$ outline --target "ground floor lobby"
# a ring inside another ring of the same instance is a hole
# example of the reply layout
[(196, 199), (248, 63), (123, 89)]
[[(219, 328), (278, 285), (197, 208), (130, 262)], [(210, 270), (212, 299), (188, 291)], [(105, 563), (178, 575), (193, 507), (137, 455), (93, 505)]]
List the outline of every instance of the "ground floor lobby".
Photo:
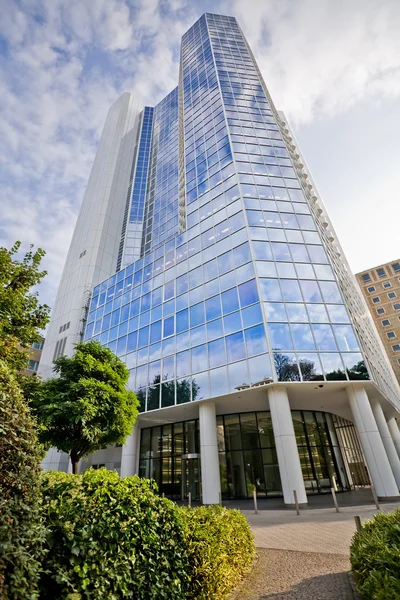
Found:
[[(397, 420), (400, 414), (380, 392), (373, 382), (271, 383), (214, 398), (141, 413), (131, 435), (123, 447), (100, 450), (81, 463), (81, 469), (104, 466), (119, 471), (121, 476), (138, 475), (156, 480), (161, 494), (177, 501), (187, 501), (190, 493), (192, 501), (207, 504), (244, 501), (251, 498), (255, 490), (260, 502), (283, 499), (285, 505), (294, 506), (296, 494), (300, 504), (306, 505), (312, 497), (321, 497), (333, 487), (340, 493), (372, 484), (381, 500), (398, 499), (400, 486), (400, 433)], [(62, 457), (54, 456), (52, 468), (61, 468)]]

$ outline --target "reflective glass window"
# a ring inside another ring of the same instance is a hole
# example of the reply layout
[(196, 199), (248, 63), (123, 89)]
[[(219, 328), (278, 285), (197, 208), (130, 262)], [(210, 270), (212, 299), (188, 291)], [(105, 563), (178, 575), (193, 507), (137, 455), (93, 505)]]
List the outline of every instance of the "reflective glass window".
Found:
[(290, 322), (308, 322), (309, 320), (307, 312), (304, 304), (291, 303), (286, 305), (287, 314)]
[(229, 335), (225, 338), (226, 342), (226, 345), (228, 362), (233, 362), (237, 360), (242, 359), (246, 357), (244, 342), (243, 332), (239, 330), (239, 332)]
[(185, 350), (187, 351), (177, 353), (176, 358), (176, 373), (177, 377), (182, 377), (190, 374), (191, 370), (190, 365), (190, 350)]
[(310, 381), (319, 380), (323, 379), (323, 373), (318, 354), (298, 352), (298, 362), (300, 369), (303, 381)]
[(229, 392), (229, 388), (227, 374), (227, 369), (225, 366), (210, 370), (210, 378), (211, 396), (216, 396), (224, 394)]
[(323, 302), (322, 298), (317, 282), (313, 281), (301, 280), (300, 284), (303, 294), (305, 302)]
[(250, 380), (253, 385), (261, 381), (272, 377), (272, 372), (270, 360), (268, 353), (260, 356), (256, 356), (252, 358), (249, 358), (248, 362), (250, 374)]
[(228, 334), (238, 330), (242, 328), (241, 320), (240, 311), (239, 311), (232, 313), (224, 317), (224, 324), (225, 334)]
[(263, 278), (258, 281), (260, 282), (261, 294), (263, 300), (272, 301), (282, 301), (282, 296), (280, 287), (278, 279), (265, 279)]
[(293, 349), (293, 345), (288, 324), (268, 323), (268, 329), (270, 337), (272, 349), (275, 350), (289, 350)]
[(221, 296), (222, 300), (223, 314), (227, 314), (239, 308), (239, 302), (237, 288), (234, 288), (229, 290), (222, 293)]
[(193, 400), (200, 400), (208, 398), (210, 393), (209, 388), (209, 373), (210, 372), (206, 371), (201, 373), (197, 373), (192, 380), (192, 396)]
[(294, 342), (295, 348), (299, 350), (316, 350), (315, 345), (310, 325), (306, 324), (292, 324), (291, 329)]
[(222, 319), (217, 319), (217, 320), (207, 323), (206, 327), (207, 331), (207, 337), (209, 341), (216, 339), (220, 337), (224, 334), (223, 329)]
[(274, 322), (287, 322), (287, 317), (285, 309), (285, 305), (282, 303), (270, 303), (264, 302), (264, 308), (265, 312), (267, 321)]
[(351, 325), (333, 325), (333, 328), (335, 335), (339, 348), (339, 350), (347, 352), (359, 350), (359, 345)]
[(242, 314), (243, 326), (246, 327), (262, 322), (262, 314), (260, 304), (256, 304), (242, 310)]
[(239, 295), (241, 307), (245, 307), (258, 301), (258, 295), (256, 282), (254, 279), (240, 285), (239, 286)]
[(249, 357), (266, 352), (268, 351), (264, 327), (263, 325), (257, 325), (257, 326), (246, 329), (244, 333), (245, 337), (247, 353), (248, 357)]
[(221, 300), (219, 295), (217, 295), (212, 298), (208, 299), (205, 304), (206, 314), (206, 321), (209, 321), (221, 316)]
[(243, 360), (233, 364), (228, 365), (229, 379), (230, 387), (230, 391), (235, 391), (238, 387), (243, 386), (249, 385), (250, 381), (249, 379), (247, 361)]
[(226, 363), (225, 343), (223, 338), (221, 338), (208, 343), (208, 349), (209, 367), (212, 368), (219, 366)]
[(329, 320), (325, 305), (321, 304), (307, 304), (307, 309), (311, 322), (323, 322), (327, 323)]
[(152, 324), (150, 328), (150, 344), (161, 340), (161, 320), (154, 323)]
[(164, 320), (163, 335), (164, 337), (168, 337), (174, 334), (174, 320), (175, 320), (174, 316), (172, 316), (165, 319)]
[(204, 370), (208, 367), (207, 360), (207, 348), (206, 344), (192, 348), (192, 372), (196, 372)]
[(342, 303), (342, 299), (337, 285), (335, 282), (327, 281), (321, 281), (320, 286), (325, 302)]
[(302, 295), (300, 289), (299, 284), (297, 280), (290, 280), (282, 279), (280, 282), (284, 299), (287, 302), (302, 302)]
[(346, 308), (342, 305), (329, 305), (328, 303), (327, 307), (331, 322), (336, 323), (346, 323), (350, 321)]
[(252, 244), (255, 257), (258, 260), (273, 260), (273, 257), (270, 244), (268, 241), (253, 241)]
[(336, 342), (333, 335), (331, 325), (313, 324), (313, 329), (315, 337), (319, 350), (324, 351), (328, 350), (333, 351), (337, 350)]
[(176, 332), (179, 333), (188, 329), (189, 325), (189, 314), (188, 309), (186, 309), (181, 311), (176, 314)]
[(346, 377), (342, 361), (341, 360), (340, 354), (334, 353), (321, 353), (320, 356), (323, 367), (327, 380), (346, 380)]
[(162, 375), (163, 379), (171, 379), (175, 377), (175, 359), (174, 355), (163, 359)]
[(278, 381), (300, 381), (300, 374), (298, 366), (295, 355), (290, 353), (282, 352), (274, 353), (274, 360), (275, 370), (277, 375)]
[(204, 303), (202, 302), (200, 303), (195, 305), (191, 307), (190, 308), (190, 326), (193, 327), (197, 325), (203, 324), (205, 319), (204, 312)]

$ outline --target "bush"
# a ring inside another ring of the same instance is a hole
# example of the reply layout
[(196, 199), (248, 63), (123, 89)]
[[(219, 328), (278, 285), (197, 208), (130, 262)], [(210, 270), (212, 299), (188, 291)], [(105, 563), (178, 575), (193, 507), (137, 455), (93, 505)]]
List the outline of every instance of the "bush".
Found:
[(246, 518), (237, 510), (230, 510), (216, 506), (191, 509), (181, 508), (185, 517), (187, 533), (186, 541), (188, 546), (190, 569), (190, 590), (186, 598), (201, 600), (221, 600), (227, 597), (229, 593), (240, 581), (253, 562), (255, 555), (254, 539)]
[(355, 577), (358, 590), (365, 600), (384, 600), (400, 598), (400, 509), (392, 513), (378, 513), (372, 520), (365, 523), (362, 530), (354, 535), (350, 551), (350, 558), (353, 573)]
[(4, 362), (0, 361), (0, 536), (0, 598), (26, 600), (38, 598), (38, 584), (41, 558), (43, 553), (44, 529), (41, 513), (39, 480), (41, 451), (38, 445), (34, 421), (17, 384)]
[(132, 477), (119, 478), (117, 473), (103, 469), (97, 471), (89, 470), (80, 475), (60, 473), (48, 473), (43, 475), (43, 502), (50, 534), (48, 540), (49, 551), (44, 566), (46, 572), (41, 581), (41, 599), (85, 598), (111, 600), (122, 598), (169, 600), (185, 598), (188, 581), (188, 559), (185, 547), (184, 524), (180, 511), (174, 503), (157, 495), (155, 482)]

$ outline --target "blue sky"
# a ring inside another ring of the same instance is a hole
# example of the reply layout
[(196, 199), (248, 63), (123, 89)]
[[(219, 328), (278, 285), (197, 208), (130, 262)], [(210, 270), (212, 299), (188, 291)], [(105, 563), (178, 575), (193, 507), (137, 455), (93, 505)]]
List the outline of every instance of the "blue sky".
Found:
[(124, 90), (139, 94), (147, 104), (154, 105), (177, 84), (180, 35), (205, 11), (235, 15), (252, 48), (278, 110), (284, 110), (291, 123), (354, 272), (400, 257), (399, 239), (400, 205), (400, 174), (398, 141), (400, 137), (400, 2), (394, 0), (238, 0), (203, 1), (185, 0), (85, 0), (1, 0), (0, 39), (0, 245), (11, 246), (15, 240), (42, 246), (48, 252), (44, 263), (49, 273), (40, 290), (42, 300), (52, 305), (84, 190), (108, 108)]

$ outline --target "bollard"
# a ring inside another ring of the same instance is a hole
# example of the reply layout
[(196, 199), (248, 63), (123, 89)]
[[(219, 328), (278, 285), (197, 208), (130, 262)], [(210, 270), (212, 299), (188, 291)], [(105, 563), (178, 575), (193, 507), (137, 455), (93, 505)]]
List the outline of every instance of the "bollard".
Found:
[(164, 491), (162, 494), (162, 498), (165, 498), (165, 494)]
[(220, 491), (219, 494), (219, 505), (222, 506), (222, 495)]
[(188, 495), (188, 507), (191, 508), (191, 492), (189, 492)]
[(356, 515), (355, 514), (354, 518), (356, 526), (357, 532), (360, 532), (362, 529), (361, 519), (360, 516)]
[(295, 490), (293, 490), (293, 494), (295, 503), (296, 511), (297, 515), (300, 515), (299, 502), (298, 504), (297, 491)]
[(331, 491), (333, 499), (334, 504), (335, 506), (336, 512), (339, 513), (339, 509), (337, 500), (336, 495), (335, 489), (332, 487), (331, 486)]
[(256, 490), (253, 490), (253, 496), (254, 506), (254, 510), (255, 514), (258, 514), (258, 512), (257, 497)]
[(377, 495), (375, 489), (376, 488), (372, 485), (371, 484), (371, 489), (373, 497), (377, 510), (381, 510)]

